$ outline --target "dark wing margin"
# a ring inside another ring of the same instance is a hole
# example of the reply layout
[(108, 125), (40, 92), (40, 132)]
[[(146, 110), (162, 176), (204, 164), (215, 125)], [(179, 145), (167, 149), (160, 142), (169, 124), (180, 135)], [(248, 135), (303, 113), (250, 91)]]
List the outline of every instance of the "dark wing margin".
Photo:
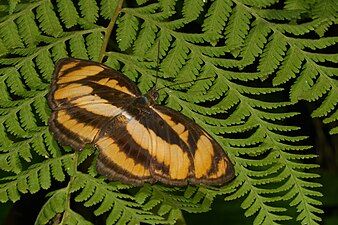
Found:
[(151, 107), (163, 120), (171, 128), (169, 132), (174, 133), (168, 136), (177, 136), (181, 139), (183, 143), (180, 147), (183, 152), (187, 148), (192, 156), (192, 166), (189, 172), (193, 175), (188, 176), (188, 183), (195, 185), (199, 184), (214, 185), (222, 185), (232, 180), (235, 175), (233, 165), (222, 147), (202, 128), (186, 116), (167, 107), (156, 105)]
[(52, 114), (49, 120), (49, 126), (55, 137), (64, 145), (69, 145), (77, 150), (81, 150), (86, 144), (95, 142), (109, 119), (121, 113), (124, 105), (129, 104), (136, 97), (140, 95), (140, 91), (135, 84), (122, 74), (102, 64), (90, 61), (70, 58), (66, 58), (59, 61), (54, 72), (51, 90), (48, 96), (48, 102), (52, 110)]

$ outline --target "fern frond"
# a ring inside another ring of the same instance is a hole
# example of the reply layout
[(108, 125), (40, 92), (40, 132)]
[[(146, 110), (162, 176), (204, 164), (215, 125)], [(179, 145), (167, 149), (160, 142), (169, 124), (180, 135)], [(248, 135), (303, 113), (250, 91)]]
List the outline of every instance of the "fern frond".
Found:
[[(326, 32), (337, 23), (334, 0), (312, 1), (285, 0), (284, 5), (275, 0), (210, 1), (138, 0), (132, 3), (112, 0), (95, 1), (91, 0), (68, 1), (62, 0), (53, 5), (49, 0), (22, 3), (16, 0), (10, 2), (0, 19), (0, 169), (4, 171), (0, 186), (0, 198), (2, 202), (19, 200), (21, 195), (35, 193), (42, 189), (50, 189), (53, 182), (63, 182), (66, 186), (51, 192), (37, 219), (36, 224), (47, 224), (59, 220), (65, 224), (91, 224), (82, 214), (74, 211), (70, 202), (75, 200), (80, 205), (94, 208), (94, 216), (106, 217), (106, 224), (173, 224), (185, 212), (199, 213), (209, 211), (215, 196), (222, 194), (227, 201), (240, 198), (246, 216), (253, 216), (255, 225), (267, 224), (271, 225), (293, 222), (297, 224), (319, 224), (320, 217), (318, 184), (315, 179), (319, 176), (312, 170), (318, 166), (310, 161), (315, 157), (310, 146), (306, 145), (306, 134), (297, 122), (299, 113), (296, 106), (300, 100), (319, 102), (311, 116), (322, 118), (325, 123), (333, 123), (338, 120), (337, 105), (337, 70), (328, 63), (338, 63), (337, 55), (331, 51), (338, 41), (337, 37), (326, 37)], [(215, 138), (227, 153), (235, 165), (236, 179), (224, 187), (165, 187), (159, 184), (138, 188), (116, 182), (109, 182), (95, 172), (95, 150), (86, 149), (80, 153), (72, 153), (70, 148), (60, 146), (49, 131), (47, 126), (50, 113), (46, 99), (55, 65), (60, 58), (71, 57), (101, 61), (120, 71), (137, 83), (143, 94), (156, 84), (158, 88), (170, 86), (161, 90), (159, 101), (191, 118)], [(92, 155), (94, 160), (87, 171), (78, 171), (76, 167)], [(298, 214), (291, 219), (287, 204)], [(190, 83), (173, 86), (169, 85), (187, 81)], [(288, 91), (290, 99), (282, 97)], [(335, 126), (330, 133), (338, 133)], [(124, 6), (118, 17), (119, 6)], [(156, 71), (157, 57), (160, 70)], [(117, 16), (117, 22), (112, 21)]]
[(66, 49), (66, 46), (64, 42), (60, 42), (62, 43), (58, 43), (53, 46), (51, 50), (52, 57), (57, 60), (59, 60), (63, 58), (67, 57), (68, 53)]
[(229, 1), (215, 0), (209, 8), (202, 26), (203, 30), (206, 34), (207, 39), (212, 43), (217, 43), (218, 41), (222, 36), (222, 32), (230, 14), (232, 5), (232, 1)]
[(25, 81), (25, 84), (32, 90), (40, 90), (45, 88), (45, 85), (39, 77), (39, 75), (35, 69), (35, 64), (31, 61), (26, 61), (25, 63), (24, 61), (20, 69), (20, 71), (22, 76)]
[(250, 20), (251, 16), (241, 5), (236, 5), (236, 6), (233, 10), (232, 14), (229, 19), (229, 21), (225, 29), (225, 34), (227, 46), (234, 55), (235, 56), (237, 56), (239, 52), (243, 45), (244, 41), (249, 29)]
[(151, 210), (156, 210), (158, 215), (162, 216), (167, 217), (168, 223), (173, 224), (178, 217), (178, 213), (182, 210), (195, 213), (207, 211), (209, 208), (212, 201), (208, 201), (209, 198), (212, 198), (216, 195), (209, 193), (207, 197), (204, 193), (201, 197), (197, 199), (196, 196), (185, 197), (183, 196), (172, 194), (172, 189), (158, 186), (151, 186), (146, 185), (137, 193), (135, 197), (138, 202), (144, 204), (144, 209)]
[(108, 185), (102, 180), (96, 179), (88, 175), (77, 173), (75, 179), (72, 183), (73, 185), (71, 188), (72, 192), (76, 192), (80, 191), (80, 193), (75, 197), (75, 201), (84, 202), (84, 205), (88, 207), (96, 205), (100, 205), (94, 212), (95, 215), (99, 215), (106, 212), (111, 211), (107, 219), (107, 224), (113, 224), (117, 222), (123, 224), (127, 222), (135, 223), (144, 222), (152, 224), (157, 221), (161, 221), (164, 219), (161, 217), (152, 215), (150, 212), (144, 211), (140, 208), (140, 205), (135, 202), (131, 202), (134, 200), (131, 196), (113, 191), (117, 190), (114, 186)]
[(141, 30), (134, 44), (134, 51), (135, 55), (140, 55), (140, 56), (149, 50), (149, 48), (153, 45), (155, 41), (156, 35), (157, 30), (158, 30), (156, 26), (150, 22), (146, 21), (142, 23)]
[(19, 34), (18, 28), (14, 21), (10, 20), (9, 21), (3, 22), (1, 23), (0, 28), (1, 26), (0, 32), (0, 36), (2, 40), (2, 42), (5, 48), (10, 49), (19, 48), (23, 48), (24, 46), (24, 45)]
[(179, 71), (186, 62), (186, 61), (188, 57), (189, 49), (184, 43), (185, 42), (175, 41), (173, 44), (172, 48), (169, 52), (167, 56), (163, 61), (161, 65), (161, 69), (164, 75), (164, 77), (174, 77)]
[(265, 74), (269, 75), (270, 74), (279, 66), (279, 64), (283, 59), (284, 54), (285, 54), (287, 42), (285, 41), (281, 35), (277, 34), (273, 34), (269, 39), (266, 47), (261, 56), (260, 61), (258, 68), (258, 70)]
[(337, 43), (338, 39), (337, 37), (325, 37), (318, 39), (310, 39), (294, 38), (290, 38), (289, 36), (289, 40), (291, 40), (293, 44), (297, 45), (300, 49), (308, 48), (312, 50), (321, 49), (331, 46)]
[(39, 29), (36, 24), (34, 20), (35, 18), (34, 14), (30, 11), (21, 16), (17, 19), (18, 29), (19, 32), (21, 37), (22, 37), (24, 42), (27, 46), (36, 45), (37, 40), (40, 33)]
[(48, 222), (54, 218), (59, 214), (63, 213), (65, 210), (67, 194), (65, 189), (61, 189), (56, 191), (52, 194), (52, 195), (46, 202), (39, 213), (39, 214), (36, 220), (35, 225), (44, 224), (48, 224)]
[(96, 1), (94, 0), (79, 0), (79, 4), (82, 17), (87, 21), (85, 22), (94, 23), (95, 23), (98, 17), (99, 12), (99, 8)]
[(188, 59), (186, 63), (180, 71), (179, 75), (176, 78), (176, 82), (180, 83), (181, 82), (186, 82), (195, 80), (196, 78), (199, 74), (201, 68), (201, 64), (203, 63), (202, 59), (197, 55), (193, 53), (191, 53), (188, 55)]
[(127, 48), (131, 47), (132, 43), (136, 38), (137, 31), (139, 23), (138, 19), (136, 17), (129, 14), (124, 14), (126, 15), (122, 16), (117, 29), (117, 35), (119, 46), (122, 51), (127, 49)]
[(53, 67), (54, 63), (53, 63), (50, 52), (47, 50), (42, 50), (38, 55), (36, 58), (36, 64), (39, 69), (40, 72), (43, 79), (45, 79), (45, 81), (50, 82), (51, 80), (52, 75), (53, 71)]
[[(303, 13), (312, 7), (315, 16), (312, 21), (300, 24), (281, 23), (277, 23), (273, 20), (281, 19), (281, 16), (277, 16), (277, 12), (265, 11), (270, 13), (268, 17), (264, 16), (263, 10), (253, 10), (259, 14), (253, 14), (257, 20), (261, 20), (266, 21), (267, 26), (273, 31), (273, 35), (269, 38), (276, 39), (275, 44), (289, 46), (284, 60), (277, 56), (266, 57), (266, 62), (271, 64), (265, 66), (269, 71), (266, 73), (272, 73), (277, 66), (279, 61), (281, 61), (281, 67), (277, 69), (276, 74), (273, 80), (274, 85), (284, 84), (294, 78), (297, 80), (291, 86), (290, 97), (291, 101), (296, 101), (301, 99), (305, 99), (309, 101), (316, 101), (324, 95), (333, 91), (333, 94), (327, 94), (333, 96), (337, 88), (334, 81), (330, 78), (330, 72), (326, 73), (328, 66), (321, 66), (319, 63), (328, 62), (338, 63), (337, 54), (322, 54), (310, 52), (308, 49), (313, 51), (329, 47), (337, 43), (337, 37), (323, 37), (319, 39), (305, 39), (300, 36), (315, 30), (321, 37), (328, 28), (333, 22), (335, 17), (331, 10), (336, 4), (329, 0), (320, 3), (318, 2), (309, 3), (309, 5), (301, 4), (291, 1), (287, 2), (285, 8), (291, 11), (285, 11), (289, 16), (284, 15), (283, 18), (298, 18), (299, 13)], [(313, 115), (314, 117), (318, 111), (321, 111), (320, 115), (324, 120), (333, 108), (325, 109), (323, 104), (323, 109), (320, 105)], [(281, 55), (286, 51), (273, 46), (273, 53)], [(325, 8), (329, 13), (324, 13)], [(273, 38), (275, 34), (279, 38)], [(289, 38), (290, 34), (295, 36)], [(247, 11), (252, 12), (251, 8)], [(258, 69), (262, 69), (261, 65)]]
[(61, 158), (49, 159), (42, 163), (38, 163), (13, 177), (8, 178), (13, 180), (0, 185), (1, 192), (0, 193), (0, 202), (12, 201), (14, 202), (20, 199), (20, 193), (35, 193), (41, 189), (48, 189), (51, 184), (51, 175), (58, 181), (63, 181), (65, 177), (64, 171), (63, 167), (72, 167), (67, 158), (72, 158), (74, 155), (70, 154), (60, 157)]
[(299, 72), (302, 64), (303, 59), (299, 56), (299, 53), (297, 49), (291, 48), (287, 51), (285, 59), (280, 68), (281, 69), (277, 71), (275, 78), (273, 79), (273, 83), (276, 87), (277, 86), (286, 82), (293, 78), (295, 78)]
[(100, 10), (100, 14), (106, 19), (110, 19), (112, 16), (114, 12), (116, 7), (117, 7), (118, 1), (114, 0), (103, 0), (101, 1)]
[(87, 52), (89, 56), (89, 59), (95, 61), (99, 60), (100, 48), (102, 46), (103, 42), (103, 36), (101, 32), (97, 31), (98, 32), (93, 32), (89, 34), (88, 35), (85, 39), (86, 39)]
[(81, 36), (77, 36), (71, 39), (70, 39), (69, 43), (71, 51), (71, 56), (75, 58), (86, 59), (88, 59), (87, 51), (86, 50), (85, 41), (83, 37)]
[(40, 29), (48, 35), (55, 37), (58, 37), (62, 32), (63, 31), (60, 23), (58, 18), (53, 10), (53, 5), (48, 1), (42, 1), (42, 2), (37, 8), (37, 19), (39, 20), (40, 24)]
[(69, 28), (77, 24), (77, 21), (79, 17), (76, 9), (74, 4), (69, 0), (60, 0), (57, 5), (58, 7), (58, 11), (59, 11), (62, 22), (65, 24), (66, 28)]
[(267, 20), (281, 20), (279, 21), (294, 20), (298, 19), (301, 17), (301, 13), (305, 12), (304, 11), (299, 9), (286, 10), (270, 9), (258, 9), (256, 11), (259, 16)]
[(185, 0), (184, 3), (182, 10), (184, 18), (185, 18), (188, 20), (193, 20), (197, 19), (202, 10), (205, 3), (205, 1), (201, 0)]
[(267, 41), (267, 35), (269, 34), (270, 30), (262, 20), (255, 20), (252, 25), (253, 27), (249, 32), (244, 42), (244, 45), (241, 51), (242, 60), (241, 65), (244, 66), (248, 65), (254, 62), (255, 58), (262, 53), (262, 48), (263, 50), (264, 45)]

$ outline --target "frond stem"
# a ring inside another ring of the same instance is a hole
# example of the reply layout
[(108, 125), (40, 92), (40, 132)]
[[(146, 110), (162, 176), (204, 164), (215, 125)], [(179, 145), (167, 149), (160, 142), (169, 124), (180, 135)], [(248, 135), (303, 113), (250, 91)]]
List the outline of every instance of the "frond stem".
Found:
[(103, 63), (102, 62), (104, 55), (105, 52), (109, 41), (110, 36), (116, 22), (117, 18), (120, 13), (121, 12), (124, 1), (125, 0), (119, 0), (117, 7), (116, 7), (110, 22), (105, 31), (105, 35), (102, 46), (100, 52), (99, 58), (99, 62)]
[(70, 176), (70, 180), (66, 188), (66, 193), (67, 197), (66, 198), (65, 209), (64, 213), (62, 217), (62, 220), (60, 224), (63, 224), (64, 221), (67, 216), (68, 215), (65, 215), (70, 208), (70, 204), (71, 190), (71, 186), (75, 179), (76, 175), (75, 175), (77, 170), (78, 162), (78, 156), (79, 152), (77, 151), (75, 151), (73, 161), (73, 166), (72, 170), (73, 174), (74, 175)]
[(184, 218), (182, 211), (180, 209), (179, 216), (176, 223), (174, 224), (177, 225), (187, 225), (187, 224)]

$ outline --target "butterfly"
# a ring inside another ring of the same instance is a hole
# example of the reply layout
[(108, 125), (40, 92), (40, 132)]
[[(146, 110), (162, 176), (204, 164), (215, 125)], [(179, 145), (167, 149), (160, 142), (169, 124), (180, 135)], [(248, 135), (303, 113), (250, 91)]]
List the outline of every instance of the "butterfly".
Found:
[(49, 122), (50, 129), (56, 139), (63, 145), (70, 146), (74, 149), (80, 151), (87, 145), (95, 146), (98, 150), (98, 155), (96, 163), (97, 172), (110, 180), (136, 185), (159, 182), (164, 184), (176, 186), (205, 184), (206, 185), (222, 185), (233, 179), (234, 175), (233, 165), (220, 145), (202, 128), (191, 119), (168, 107), (156, 104), (157, 93), (154, 89), (143, 96), (136, 85), (124, 75), (100, 63), (72, 58), (60, 59), (55, 69), (48, 99), (52, 112)]

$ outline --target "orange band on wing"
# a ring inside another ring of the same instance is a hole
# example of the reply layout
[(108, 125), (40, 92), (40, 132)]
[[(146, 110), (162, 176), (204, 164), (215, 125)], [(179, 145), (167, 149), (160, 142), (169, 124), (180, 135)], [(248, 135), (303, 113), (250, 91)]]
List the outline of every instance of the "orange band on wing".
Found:
[(100, 154), (102, 154), (108, 158), (112, 162), (118, 166), (122, 169), (130, 173), (135, 176), (144, 177), (146, 177), (150, 175), (149, 170), (140, 164), (136, 164), (133, 158), (129, 158), (124, 152), (122, 148), (121, 150), (117, 144), (116, 144), (112, 138), (106, 137), (102, 137), (104, 138), (99, 139), (97, 143), (96, 142), (97, 145), (100, 149)]
[(58, 75), (61, 76), (63, 76), (65, 71), (69, 69), (74, 68), (81, 62), (77, 61), (73, 61), (75, 62), (70, 62), (66, 64), (63, 65), (60, 70)]
[(64, 73), (59, 79), (57, 82), (58, 84), (62, 84), (76, 81), (92, 76), (96, 75), (104, 70), (105, 69), (99, 66), (94, 66), (94, 65), (92, 66), (85, 66), (78, 69), (74, 71), (68, 73)]
[(116, 80), (109, 78), (104, 78), (96, 82), (98, 84), (104, 85), (104, 86), (112, 88), (123, 92), (130, 95), (135, 96), (132, 92), (129, 91), (127, 87), (123, 86)]
[(84, 85), (78, 84), (74, 83), (76, 84), (71, 84), (60, 88), (55, 91), (54, 94), (54, 98), (57, 100), (68, 98), (69, 99), (82, 96), (87, 95), (93, 92), (93, 89), (90, 87)]
[(69, 115), (67, 113), (65, 110), (62, 110), (57, 113), (56, 121), (57, 120), (60, 125), (61, 123), (63, 127), (71, 132), (76, 134), (83, 139), (91, 141), (93, 141), (95, 137), (99, 131), (100, 130), (96, 128), (86, 124), (80, 122), (75, 119), (77, 118), (73, 118)]
[(169, 166), (169, 174), (172, 179), (184, 179), (188, 177), (189, 172), (189, 168), (191, 163), (187, 153), (181, 147), (176, 144), (170, 144), (154, 133), (151, 129), (147, 129), (144, 125), (140, 123), (136, 120), (132, 120), (127, 124), (126, 128), (129, 134), (133, 137), (134, 141), (145, 149), (149, 151), (150, 155), (154, 157), (158, 163), (163, 163), (167, 166)]

